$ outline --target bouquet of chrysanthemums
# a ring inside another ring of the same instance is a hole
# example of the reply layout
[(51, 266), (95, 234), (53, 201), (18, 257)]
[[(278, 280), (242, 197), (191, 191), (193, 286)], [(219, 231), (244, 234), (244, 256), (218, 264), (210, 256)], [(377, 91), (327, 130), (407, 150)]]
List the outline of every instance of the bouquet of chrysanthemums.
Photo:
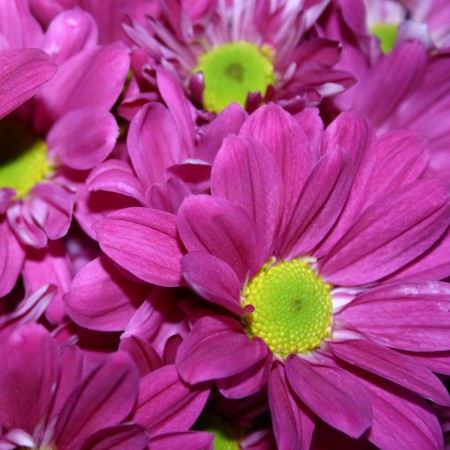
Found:
[(450, 398), (446, 385), (450, 379), (450, 0), (0, 0), (0, 450), (370, 450), (450, 450)]

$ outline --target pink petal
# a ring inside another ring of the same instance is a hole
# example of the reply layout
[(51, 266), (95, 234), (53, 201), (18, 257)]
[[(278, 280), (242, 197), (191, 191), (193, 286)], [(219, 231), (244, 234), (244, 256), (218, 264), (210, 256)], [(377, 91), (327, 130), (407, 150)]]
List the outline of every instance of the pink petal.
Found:
[(380, 346), (368, 340), (353, 340), (342, 342), (330, 342), (329, 345), (336, 356), (348, 363), (364, 369), (375, 374), (390, 380), (432, 401), (446, 405), (450, 405), (450, 398), (444, 386), (438, 378), (430, 371), (420, 364), (409, 358), (388, 348)]
[(93, 435), (83, 443), (81, 450), (122, 450), (126, 449), (143, 450), (148, 449), (149, 437), (147, 431), (140, 425), (131, 423), (103, 429)]
[(230, 318), (206, 317), (197, 321), (189, 334), (180, 346), (176, 358), (177, 369), (184, 380), (191, 384), (209, 380), (224, 378), (239, 374), (253, 366), (259, 361), (266, 358), (267, 348), (263, 342), (257, 338), (251, 339), (246, 335), (238, 322)]
[(269, 378), (268, 387), (268, 392), (270, 408), (277, 445), (278, 450), (305, 449), (309, 449), (311, 444), (312, 435), (314, 430), (314, 416), (308, 408), (296, 397), (289, 384), (286, 378), (285, 369), (283, 365), (276, 363), (273, 367)]
[(213, 163), (225, 137), (231, 134), (237, 134), (245, 120), (248, 118), (248, 114), (241, 107), (235, 103), (233, 103), (228, 106), (211, 122), (202, 138), (195, 149), (195, 157), (212, 164)]
[(192, 252), (182, 258), (181, 267), (183, 277), (191, 288), (199, 295), (207, 300), (220, 305), (239, 315), (245, 314), (245, 310), (240, 306), (240, 293), (241, 285), (234, 271), (224, 262), (220, 259), (208, 253), (202, 252)]
[(35, 186), (29, 193), (32, 195), (29, 208), (34, 220), (42, 227), (49, 239), (58, 239), (64, 236), (67, 232), (71, 223), (73, 209), (75, 200), (74, 193), (65, 188), (52, 183), (43, 182)]
[(432, 351), (444, 351), (450, 349), (450, 289), (447, 283), (439, 282), (430, 282), (426, 283), (415, 283), (388, 285), (372, 289), (359, 296), (336, 316), (345, 321), (365, 335), (378, 343), (386, 346), (404, 350), (423, 352)]
[(111, 152), (115, 144), (119, 134), (119, 128), (113, 115), (103, 109), (95, 107), (87, 107), (74, 110), (65, 115), (53, 126), (48, 135), (47, 142), (50, 154), (55, 156), (60, 159), (63, 163), (71, 168), (79, 170), (85, 170), (90, 169), (101, 163)]
[(265, 255), (261, 253), (261, 239), (253, 221), (242, 207), (222, 198), (203, 195), (187, 197), (180, 208), (178, 216), (178, 229), (184, 244), (188, 251), (198, 251), (207, 252), (221, 259), (235, 271), (242, 284), (248, 275), (253, 276), (262, 266)]
[(321, 118), (319, 109), (315, 108), (305, 108), (304, 110), (294, 116), (306, 134), (308, 139), (310, 143), (312, 153), (314, 157), (313, 159), (317, 161), (320, 155), (320, 144), (322, 139), (322, 135), (324, 130), (324, 126), (323, 122)]
[(6, 115), (34, 95), (41, 86), (43, 84), (53, 77), (57, 70), (57, 66), (49, 56), (41, 50), (33, 48), (19, 48), (21, 49), (3, 50), (0, 51), (0, 119)]
[(10, 228), (7, 220), (0, 220), (0, 247), (3, 251), (0, 251), (0, 297), (2, 297), (9, 293), (14, 287), (21, 272), (25, 256), (25, 252)]
[(181, 162), (187, 157), (186, 150), (181, 144), (178, 130), (172, 115), (162, 104), (156, 103), (149, 103), (142, 108), (132, 120), (128, 134), (127, 142), (131, 160), (139, 179), (145, 187), (150, 187), (156, 183), (162, 183), (165, 179), (166, 170), (172, 165), (176, 163)]
[(105, 219), (97, 223), (94, 227), (98, 240), (103, 251), (117, 263), (139, 278), (150, 283), (165, 286), (178, 286), (182, 285), (180, 269), (180, 261), (183, 254), (177, 235), (175, 216), (169, 213), (145, 208), (127, 208), (111, 214)]
[(119, 331), (124, 330), (139, 306), (149, 293), (149, 287), (142, 283), (134, 283), (125, 278), (111, 261), (105, 257), (100, 257), (91, 262), (78, 272), (72, 282), (69, 293), (65, 297), (67, 312), (73, 321), (82, 326), (91, 329), (102, 331)]
[(190, 431), (186, 432), (178, 432), (157, 436), (151, 439), (151, 446), (152, 450), (166, 450), (169, 448), (172, 450), (185, 450), (188, 448), (191, 450), (213, 450), (214, 446), (213, 445), (214, 436), (212, 433), (195, 431)]
[(29, 324), (22, 327), (12, 333), (9, 337), (0, 347), (0, 360), (4, 363), (0, 364), (0, 421), (5, 428), (9, 430), (19, 428), (33, 435), (36, 426), (49, 412), (52, 402), (53, 394), (59, 375), (60, 364), (58, 348), (51, 336), (41, 325)]
[(444, 351), (440, 352), (430, 352), (426, 353), (410, 352), (401, 352), (416, 361), (420, 364), (437, 373), (446, 375), (450, 375), (450, 351)]
[(300, 399), (317, 415), (327, 423), (354, 438), (360, 437), (372, 424), (372, 412), (368, 393), (364, 387), (359, 383), (357, 378), (340, 368), (313, 364), (294, 355), (289, 357), (286, 362), (286, 373), (290, 385)]
[(73, 392), (59, 416), (55, 427), (54, 442), (58, 449), (67, 450), (75, 448), (89, 436), (101, 429), (119, 424), (131, 413), (136, 401), (139, 376), (137, 369), (126, 352), (118, 352), (110, 355), (105, 362), (96, 368)]
[(280, 248), (279, 252), (284, 258), (291, 259), (311, 252), (322, 240), (332, 227), (345, 205), (352, 182), (352, 172), (350, 159), (343, 154), (339, 149), (326, 154), (314, 168), (306, 184), (300, 197), (291, 222), (284, 236), (280, 238)]
[(129, 67), (129, 50), (121, 43), (117, 42), (106, 46), (85, 49), (76, 55), (62, 65), (57, 75), (39, 94), (40, 103), (36, 111), (35, 116), (39, 123), (36, 124), (39, 129), (46, 128), (70, 111), (94, 105), (99, 108), (107, 110), (111, 109), (121, 92)]
[(51, 56), (60, 64), (64, 62), (84, 49), (84, 48), (93, 47), (97, 42), (98, 33), (96, 24), (91, 15), (79, 9), (71, 9), (63, 12), (56, 17), (50, 24), (46, 32), (41, 48)]
[(198, 418), (209, 396), (209, 384), (193, 387), (184, 383), (180, 378), (174, 365), (167, 365), (147, 375), (140, 380), (139, 395), (134, 420), (145, 426), (152, 436), (173, 432), (189, 430)]
[(389, 385), (377, 384), (361, 379), (370, 395), (370, 400), (374, 414), (373, 421), (367, 439), (379, 448), (432, 449), (443, 449), (442, 430), (434, 413), (424, 400), (406, 391), (393, 390)]
[(330, 283), (342, 285), (357, 285), (374, 281), (393, 272), (406, 264), (426, 250), (442, 235), (448, 225), (449, 208), (448, 203), (448, 185), (437, 180), (421, 180), (413, 184), (405, 186), (381, 198), (365, 211), (337, 244), (323, 260), (321, 273)]
[(281, 170), (284, 186), (284, 206), (282, 222), (282, 227), (286, 226), (292, 214), (303, 186), (310, 172), (313, 160), (307, 136), (292, 116), (274, 104), (270, 104), (257, 109), (242, 126), (240, 134), (254, 137), (266, 145), (275, 157)]
[(275, 159), (265, 146), (258, 141), (246, 136), (230, 136), (225, 139), (214, 163), (211, 174), (211, 194), (225, 198), (239, 205), (248, 212), (258, 228), (263, 238), (263, 249), (264, 259), (268, 259), (273, 253), (275, 231), (278, 227), (282, 209), (282, 183), (281, 174)]
[(130, 337), (123, 339), (120, 344), (119, 349), (126, 351), (130, 354), (138, 367), (140, 371), (141, 377), (157, 369), (162, 366), (162, 362), (157, 352), (149, 342), (137, 336), (130, 336)]
[(113, 192), (132, 197), (136, 199), (143, 204), (145, 203), (145, 199), (144, 188), (137, 178), (129, 164), (126, 161), (110, 159), (95, 167), (90, 173), (86, 181), (87, 184), (90, 190), (96, 191), (100, 190)]

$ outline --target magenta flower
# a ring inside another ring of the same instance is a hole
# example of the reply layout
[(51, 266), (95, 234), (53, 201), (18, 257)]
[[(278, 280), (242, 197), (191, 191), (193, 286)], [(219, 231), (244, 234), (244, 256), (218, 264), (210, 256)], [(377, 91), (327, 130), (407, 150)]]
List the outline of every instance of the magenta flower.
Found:
[(450, 291), (447, 284), (436, 281), (449, 275), (446, 232), (449, 222), (448, 184), (440, 180), (421, 179), (429, 161), (423, 137), (412, 132), (398, 131), (377, 138), (365, 119), (357, 113), (342, 114), (322, 133), (322, 124), (313, 111), (307, 111), (297, 120), (273, 104), (259, 109), (243, 124), (239, 135), (226, 138), (214, 162), (211, 178), (211, 196), (201, 195), (186, 198), (177, 215), (144, 208), (131, 208), (112, 214), (96, 226), (99, 243), (107, 255), (143, 281), (168, 286), (187, 284), (203, 298), (228, 310), (228, 314), (198, 318), (177, 352), (176, 363), (182, 379), (193, 384), (213, 379), (224, 396), (242, 399), (268, 384), (269, 401), (278, 448), (309, 448), (314, 427), (314, 415), (354, 439), (366, 433), (369, 440), (381, 448), (401, 446), (425, 448), (442, 448), (442, 434), (438, 421), (423, 398), (448, 406), (449, 394), (433, 372), (450, 373), (444, 357), (450, 343), (449, 324)]
[[(148, 22), (150, 32), (135, 22), (125, 23), (124, 28), (133, 41), (148, 52), (148, 64), (153, 68), (162, 66), (178, 76), (179, 81), (194, 101), (209, 111), (218, 113), (233, 101), (252, 110), (262, 102), (275, 101), (292, 111), (297, 111), (307, 105), (317, 105), (323, 97), (340, 92), (353, 83), (352, 75), (332, 68), (340, 58), (340, 43), (319, 37), (313, 30), (313, 25), (328, 3), (328, 0), (319, 0), (311, 2), (251, 1), (235, 0), (231, 2), (162, 2), (159, 18), (149, 17)], [(148, 67), (144, 67), (144, 78), (148, 78)]]
[(12, 449), (19, 447), (71, 449), (98, 448), (121, 449), (126, 448), (145, 449), (149, 438), (143, 426), (126, 421), (132, 412), (138, 397), (139, 374), (137, 368), (125, 352), (110, 355), (101, 363), (86, 373), (84, 355), (79, 349), (69, 346), (60, 354), (59, 349), (49, 333), (40, 325), (32, 324), (20, 328), (10, 335), (0, 348), (1, 359), (4, 363), (0, 369), (0, 420), (5, 432), (0, 438), (1, 449)]
[[(87, 171), (105, 159), (114, 147), (119, 131), (115, 118), (109, 111), (119, 96), (129, 67), (129, 52), (125, 46), (118, 43), (100, 47), (96, 45), (96, 25), (88, 14), (77, 9), (64, 12), (54, 19), (44, 34), (37, 23), (27, 11), (18, 8), (15, 1), (7, 2), (6, 16), (11, 19), (0, 24), (0, 33), (6, 37), (5, 42), (11, 46), (30, 45), (40, 47), (54, 58), (60, 65), (57, 75), (26, 103), (3, 119), (0, 124), (0, 140), (2, 151), (0, 163), (0, 241), (5, 250), (0, 253), (0, 297), (10, 292), (22, 272), (28, 294), (44, 284), (56, 282), (60, 289), (57, 298), (48, 312), (50, 322), (61, 322), (63, 315), (61, 298), (70, 281), (70, 269), (65, 259), (63, 245), (58, 240), (66, 234), (71, 223), (77, 196), (76, 187), (86, 176)], [(80, 208), (76, 213), (82, 225), (89, 214), (88, 207)], [(22, 53), (31, 51), (23, 48)]]

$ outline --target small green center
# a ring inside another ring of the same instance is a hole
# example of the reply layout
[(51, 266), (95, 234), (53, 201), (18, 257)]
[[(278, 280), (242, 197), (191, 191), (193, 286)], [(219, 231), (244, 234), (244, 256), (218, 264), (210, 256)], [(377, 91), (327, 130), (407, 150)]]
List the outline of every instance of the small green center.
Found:
[(272, 352), (284, 359), (291, 353), (306, 353), (318, 347), (323, 339), (328, 336), (331, 322), (331, 311), (332, 307), (330, 285), (324, 282), (309, 265), (307, 261), (296, 260), (282, 261), (276, 264), (271, 259), (255, 277), (250, 280), (243, 293), (243, 306), (252, 305), (255, 310), (244, 318), (244, 325), (249, 336), (258, 336), (264, 340)]
[(13, 119), (0, 120), (0, 188), (4, 188), (8, 187), (16, 190), (16, 198), (23, 198), (35, 185), (47, 177), (51, 173), (51, 168), (47, 159), (47, 148), (45, 142), (37, 138), (32, 131), (28, 129), (21, 123)]
[(268, 86), (275, 82), (275, 77), (272, 59), (272, 52), (268, 46), (259, 47), (248, 42), (241, 42), (231, 42), (212, 49), (201, 57), (198, 65), (193, 72), (203, 72), (205, 86), (203, 96), (203, 102), (206, 109), (218, 113), (231, 103), (236, 102), (245, 108), (248, 92), (261, 92), (264, 96)]
[(194, 429), (202, 431), (206, 431), (214, 434), (213, 446), (214, 450), (241, 450), (240, 442), (245, 435), (245, 430), (239, 427), (233, 426), (223, 419), (216, 413), (212, 409), (207, 407), (204, 411), (195, 425)]
[(377, 36), (380, 40), (380, 45), (383, 52), (385, 54), (389, 53), (394, 47), (397, 38), (398, 26), (397, 24), (389, 24), (377, 23), (372, 27), (371, 31), (373, 35)]

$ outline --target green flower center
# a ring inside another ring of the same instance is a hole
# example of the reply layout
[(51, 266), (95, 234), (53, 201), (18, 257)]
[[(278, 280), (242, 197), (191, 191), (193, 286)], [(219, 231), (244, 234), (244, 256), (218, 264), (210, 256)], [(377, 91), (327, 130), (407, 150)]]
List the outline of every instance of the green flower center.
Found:
[(0, 121), (0, 188), (4, 188), (8, 187), (16, 190), (16, 197), (21, 198), (28, 194), (31, 189), (50, 174), (51, 168), (47, 159), (47, 148), (45, 142), (37, 138), (32, 131), (16, 120), (8, 118)]
[(214, 450), (240, 450), (240, 442), (245, 435), (245, 430), (239, 427), (233, 426), (219, 416), (213, 409), (206, 407), (206, 408), (194, 426), (194, 429), (201, 431), (205, 431), (214, 434), (213, 446)]
[(203, 96), (203, 102), (206, 109), (218, 113), (231, 103), (236, 102), (245, 108), (248, 92), (261, 92), (264, 96), (268, 86), (275, 82), (274, 69), (272, 59), (272, 52), (268, 46), (259, 47), (248, 42), (242, 42), (231, 42), (212, 49), (201, 57), (198, 65), (193, 72), (203, 72), (205, 86)]
[(383, 52), (385, 54), (389, 53), (394, 47), (397, 38), (398, 26), (397, 24), (389, 24), (377, 23), (372, 27), (371, 31), (373, 35), (377, 36), (380, 40), (380, 45)]
[(243, 306), (250, 305), (254, 306), (254, 311), (244, 317), (244, 326), (251, 337), (258, 336), (264, 340), (273, 353), (284, 359), (291, 353), (306, 353), (318, 347), (323, 339), (329, 335), (330, 329), (332, 304), (331, 300), (330, 285), (324, 282), (311, 268), (307, 261), (296, 260), (284, 261), (274, 264), (274, 259), (266, 263), (258, 274), (249, 281), (243, 293)]

